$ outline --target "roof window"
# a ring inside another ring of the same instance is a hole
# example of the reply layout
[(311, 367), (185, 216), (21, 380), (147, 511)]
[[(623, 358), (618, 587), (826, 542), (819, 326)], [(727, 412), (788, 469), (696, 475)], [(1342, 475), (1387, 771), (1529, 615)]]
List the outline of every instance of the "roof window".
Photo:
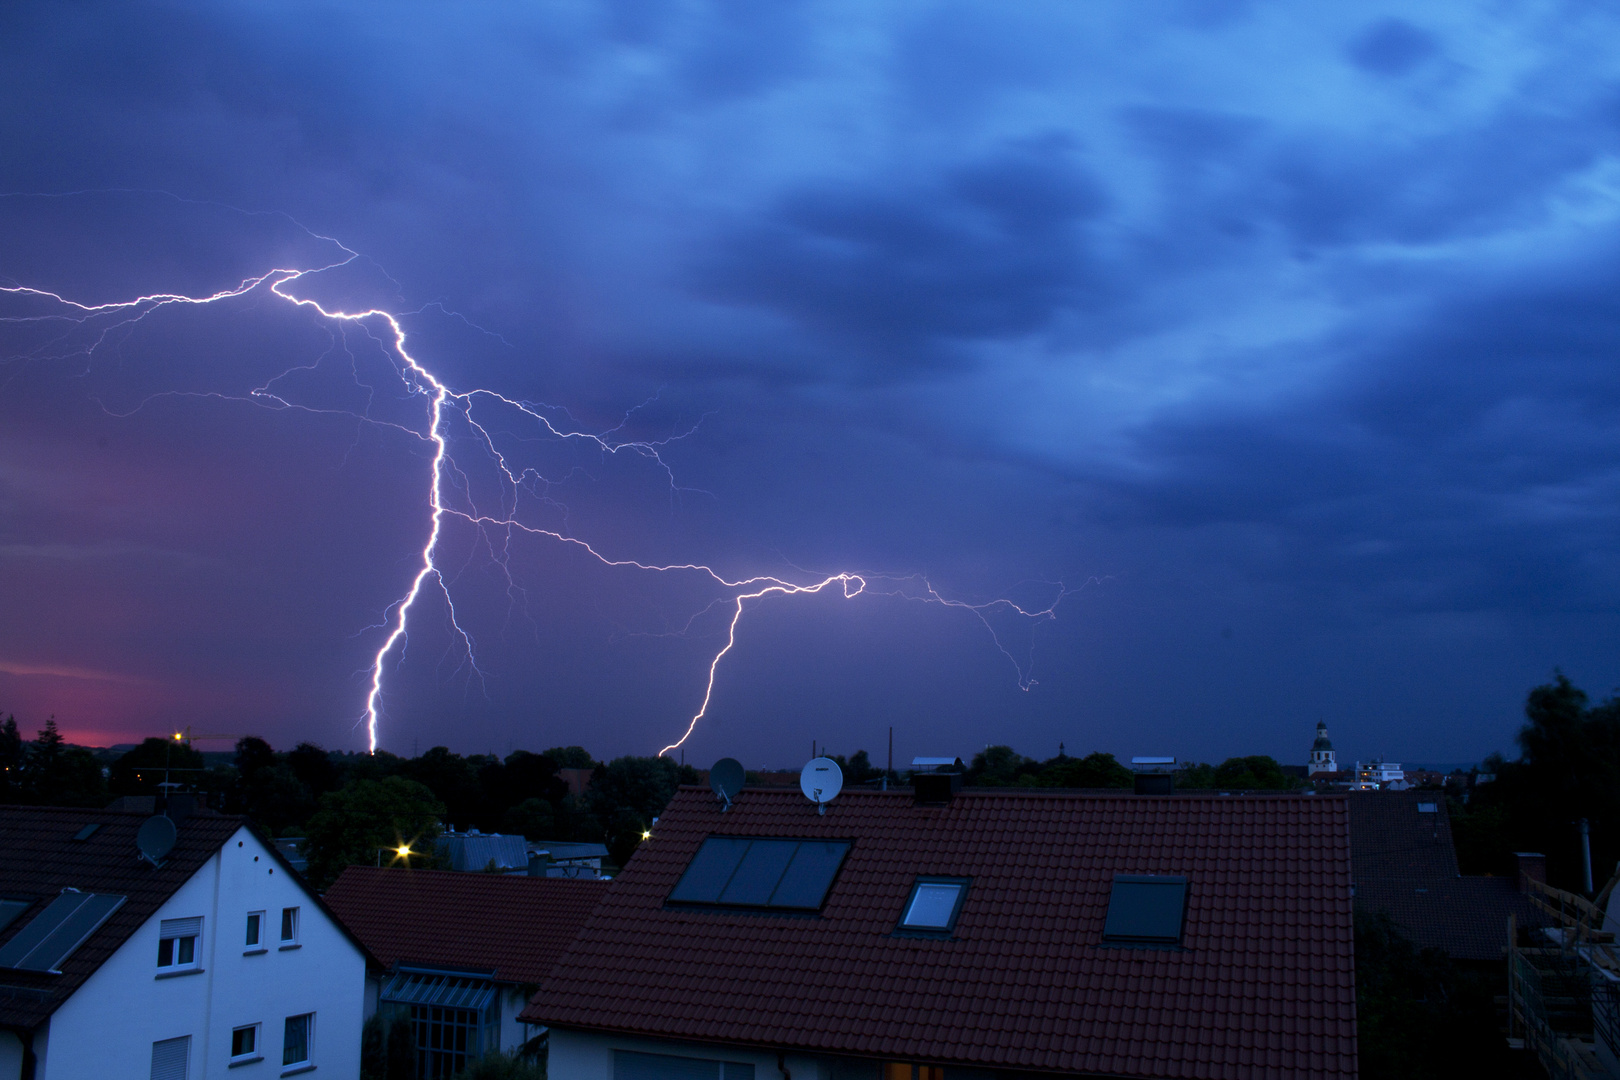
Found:
[(1154, 875), (1115, 875), (1103, 936), (1104, 943), (1126, 945), (1173, 946), (1181, 944), (1187, 897), (1187, 880), (1184, 876)]
[(1434, 802), (1419, 802), (1417, 805), (1417, 811), (1420, 813), (1437, 813), (1437, 804)]
[(669, 903), (806, 911), (819, 911), (851, 845), (849, 841), (836, 841), (710, 836), (704, 842), (669, 897)]
[(87, 840), (103, 827), (102, 823), (91, 823), (84, 826), (73, 835), (72, 840), (81, 842)]
[(69, 891), (61, 894), (19, 931), (0, 951), (0, 967), (14, 969), (57, 973), (57, 967), (100, 927), (125, 901), (126, 897)]
[(954, 928), (970, 882), (968, 878), (948, 877), (918, 877), (907, 900), (896, 933), (906, 936), (948, 936)]

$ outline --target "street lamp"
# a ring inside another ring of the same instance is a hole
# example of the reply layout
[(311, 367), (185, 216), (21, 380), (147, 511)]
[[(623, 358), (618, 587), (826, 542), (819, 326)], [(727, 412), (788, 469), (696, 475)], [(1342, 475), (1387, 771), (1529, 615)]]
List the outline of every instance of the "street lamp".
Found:
[(376, 849), (376, 866), (380, 868), (380, 858), (383, 851), (390, 851), (393, 855), (391, 863), (400, 859), (408, 860), (410, 856), (417, 853), (413, 851), (408, 843), (395, 847), (380, 847)]

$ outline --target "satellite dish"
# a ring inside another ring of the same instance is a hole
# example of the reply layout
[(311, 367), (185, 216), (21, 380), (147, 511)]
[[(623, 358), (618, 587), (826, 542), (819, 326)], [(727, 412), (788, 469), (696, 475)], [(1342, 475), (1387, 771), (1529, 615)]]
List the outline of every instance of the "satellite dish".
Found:
[(156, 866), (174, 848), (177, 838), (177, 830), (173, 821), (166, 816), (158, 815), (147, 819), (140, 828), (137, 834), (136, 841), (140, 857)]
[(825, 814), (825, 804), (833, 800), (841, 791), (843, 780), (841, 769), (835, 761), (826, 757), (816, 757), (805, 765), (801, 772), (800, 782), (802, 791), (806, 798), (817, 804), (818, 813)]
[(729, 810), (732, 801), (741, 791), (745, 782), (745, 772), (743, 766), (735, 759), (727, 757), (716, 762), (710, 770), (709, 781), (711, 788), (725, 805), (725, 809)]

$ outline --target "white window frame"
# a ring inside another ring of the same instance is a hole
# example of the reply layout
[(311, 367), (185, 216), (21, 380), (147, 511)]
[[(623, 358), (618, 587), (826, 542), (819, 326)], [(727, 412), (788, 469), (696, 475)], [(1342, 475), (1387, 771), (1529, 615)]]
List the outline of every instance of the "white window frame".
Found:
[[(280, 943), (279, 948), (284, 949), (297, 948), (300, 943), (299, 938), (301, 914), (300, 906), (292, 906), (281, 909)], [(290, 912), (291, 917), (290, 922), (291, 936), (286, 936), (289, 921), (288, 916)]]
[[(189, 973), (202, 971), (204, 919), (199, 917), (160, 920), (159, 954), (157, 968), (157, 977)], [(179, 960), (180, 942), (189, 938), (192, 942), (192, 959), (183, 962)], [(171, 948), (171, 964), (162, 964), (163, 943), (170, 941), (176, 942)]]
[[(262, 910), (248, 912), (244, 925), (244, 955), (262, 953), (269, 951), (266, 943), (267, 931), (267, 912)], [(257, 942), (246, 942), (247, 928), (255, 917), (258, 921), (257, 930)]]
[[(314, 1069), (315, 1012), (294, 1014), (285, 1018), (283, 1026), (283, 1041), (281, 1075), (285, 1076)], [(286, 1027), (287, 1023), (300, 1018), (307, 1020), (305, 1036), (305, 1057), (299, 1061), (287, 1062)]]
[(232, 1034), (233, 1050), (236, 1033), (245, 1030), (253, 1030), (253, 1048), (249, 1051), (242, 1054), (233, 1054), (228, 1058), (231, 1065), (245, 1064), (258, 1061), (263, 1059), (262, 1044), (262, 1022), (243, 1025), (238, 1025), (232, 1028)]

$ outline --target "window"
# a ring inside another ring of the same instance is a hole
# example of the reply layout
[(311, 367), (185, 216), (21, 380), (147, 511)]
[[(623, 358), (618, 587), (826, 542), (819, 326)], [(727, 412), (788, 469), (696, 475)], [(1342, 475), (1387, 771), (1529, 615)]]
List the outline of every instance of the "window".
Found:
[(150, 1073), (150, 1080), (187, 1080), (189, 1069), (190, 1035), (154, 1042), (152, 1046)]
[(283, 1067), (310, 1064), (311, 1058), (314, 1013), (286, 1017), (285, 1021), (282, 1062)]
[(283, 947), (297, 944), (298, 938), (299, 908), (295, 907), (282, 908), (280, 938)]
[(755, 1068), (751, 1063), (729, 1062), (711, 1059), (615, 1050), (613, 1062), (613, 1080), (755, 1080)]
[(200, 935), (203, 921), (201, 917), (161, 921), (161, 925), (157, 967), (163, 971), (196, 970), (200, 953)]
[(252, 1024), (233, 1029), (231, 1041), (231, 1061), (236, 1062), (261, 1059), (262, 1055), (258, 1051), (258, 1037), (260, 1025)]
[(74, 834), (72, 839), (77, 842), (83, 842), (90, 838), (103, 827), (101, 823), (92, 823), (84, 826)]
[(943, 1080), (944, 1075), (942, 1067), (904, 1063), (887, 1063), (884, 1067), (883, 1080)]
[(711, 836), (705, 840), (668, 899), (671, 903), (811, 911), (819, 910), (851, 846), (849, 841), (832, 841)]
[(248, 912), (246, 920), (245, 948), (250, 951), (264, 951), (263, 938), (264, 911)]
[(947, 936), (954, 927), (967, 891), (969, 879), (942, 877), (918, 877), (904, 907), (897, 933), (918, 933), (930, 936)]
[(1103, 935), (1104, 943), (1156, 946), (1175, 946), (1181, 943), (1187, 899), (1187, 877), (1166, 875), (1115, 875)]
[(1417, 804), (1417, 809), (1419, 813), (1437, 813), (1437, 804), (1433, 802), (1421, 802)]
[(479, 1058), (481, 1051), (480, 1041), (481, 1019), (478, 1010), (424, 1005), (415, 1005), (410, 1009), (412, 1032), (417, 1052), (417, 1076), (429, 1080), (448, 1078), (461, 1072), (471, 1059)]

